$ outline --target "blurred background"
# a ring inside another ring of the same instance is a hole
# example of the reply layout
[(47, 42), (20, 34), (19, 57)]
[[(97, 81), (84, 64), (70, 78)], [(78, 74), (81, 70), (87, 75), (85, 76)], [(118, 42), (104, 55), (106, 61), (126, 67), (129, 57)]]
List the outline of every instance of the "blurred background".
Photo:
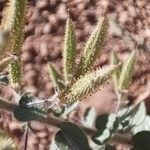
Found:
[[(26, 25), (24, 31), (24, 42), (22, 48), (23, 76), (23, 88), (40, 98), (49, 98), (54, 92), (53, 86), (48, 71), (48, 62), (53, 63), (61, 73), (62, 67), (62, 61), (63, 39), (65, 23), (68, 13), (68, 8), (71, 17), (74, 22), (74, 25), (76, 33), (76, 37), (78, 53), (82, 53), (83, 48), (89, 34), (96, 24), (96, 22), (100, 19), (105, 6), (107, 6), (106, 12), (110, 18), (110, 26), (106, 41), (102, 51), (102, 54), (95, 65), (101, 67), (109, 63), (110, 51), (116, 51), (120, 59), (125, 61), (131, 51), (137, 49), (138, 54), (133, 81), (130, 87), (130, 95), (133, 100), (138, 99), (143, 94), (147, 94), (146, 100), (147, 106), (150, 106), (150, 94), (147, 92), (150, 91), (150, 4), (149, 0), (73, 0), (28, 0), (26, 14)], [(87, 105), (93, 105), (97, 106), (98, 102), (99, 108), (98, 113), (112, 111), (111, 108), (114, 103), (110, 100), (115, 97), (112, 93), (112, 85), (111, 83), (105, 87), (101, 93), (97, 93), (97, 95), (88, 98), (90, 103)], [(32, 125), (39, 131), (40, 136), (35, 136), (29, 143), (31, 149), (35, 148), (32, 143), (36, 143), (36, 149), (46, 149), (46, 142), (50, 142), (50, 135), (45, 133), (50, 130), (43, 126), (44, 130), (36, 124)], [(6, 127), (12, 130), (16, 129), (21, 135), (21, 131), (17, 130), (17, 127), (21, 124), (15, 125), (8, 125), (8, 121)], [(0, 0), (0, 13), (6, 4), (6, 0)], [(49, 141), (43, 140), (41, 145), (40, 140), (49, 137)], [(102, 101), (96, 102), (98, 98), (103, 100)], [(2, 12), (0, 14), (0, 18), (2, 18)], [(13, 119), (8, 116), (9, 120)], [(99, 109), (104, 107), (107, 109)], [(81, 106), (85, 104), (84, 101)], [(7, 121), (7, 116), (5, 116), (5, 117)]]

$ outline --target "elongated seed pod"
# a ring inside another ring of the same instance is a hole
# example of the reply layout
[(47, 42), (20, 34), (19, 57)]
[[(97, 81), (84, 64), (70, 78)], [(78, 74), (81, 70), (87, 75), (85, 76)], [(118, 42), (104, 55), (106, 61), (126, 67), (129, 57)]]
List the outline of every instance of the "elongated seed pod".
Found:
[(75, 41), (75, 36), (73, 24), (71, 19), (70, 18), (69, 16), (66, 22), (65, 36), (64, 43), (63, 61), (63, 68), (65, 81), (68, 82), (70, 81), (73, 75), (75, 63), (75, 52), (76, 54), (75, 50), (76, 52)]
[[(121, 64), (120, 67), (118, 67), (112, 74), (112, 78), (113, 76), (114, 83), (116, 87), (117, 88), (119, 80), (119, 76), (121, 71)], [(120, 61), (119, 60), (115, 52), (113, 50), (111, 53), (110, 63), (113, 65), (115, 65), (119, 64)]]
[(103, 16), (99, 22), (98, 23), (95, 29), (92, 33), (87, 42), (85, 46), (83, 56), (82, 56), (78, 66), (78, 68), (76, 76), (79, 77), (80, 75), (84, 75), (86, 73), (93, 68), (92, 67), (93, 64), (99, 56), (101, 51), (101, 49), (103, 45), (105, 38), (107, 34), (108, 26), (108, 20), (106, 16)]
[(78, 100), (80, 100), (95, 92), (110, 78), (112, 73), (117, 67), (118, 66), (111, 65), (111, 66), (96, 70), (96, 71), (89, 73), (83, 76), (79, 79), (66, 91), (65, 90), (61, 93), (59, 94), (59, 98), (61, 102), (66, 103), (72, 103)]
[(1, 29), (5, 31), (9, 31), (10, 33), (9, 41), (7, 47), (6, 45), (6, 50), (8, 50), (12, 53), (10, 54), (16, 55), (19, 59), (13, 62), (10, 66), (10, 72), (12, 80), (12, 84), (16, 84), (16, 83), (20, 82), (21, 78), (21, 63), (20, 58), (21, 52), (21, 48), (23, 36), (24, 19), (25, 13), (25, 8), (26, 0), (9, 0), (7, 5), (8, 5), (4, 13), (4, 17), (2, 21), (1, 28)]
[(64, 89), (65, 85), (61, 82), (63, 82), (63, 80), (60, 75), (53, 66), (52, 64), (49, 64), (49, 71), (50, 77), (54, 85), (54, 87), (60, 91), (60, 90)]
[(1, 60), (0, 63), (0, 71), (1, 71), (5, 68), (13, 61), (14, 61), (14, 57), (12, 56), (8, 56), (10, 57), (7, 57)]
[(120, 90), (124, 90), (128, 88), (129, 82), (131, 81), (134, 68), (135, 57), (136, 51), (133, 51), (130, 55), (127, 61), (127, 62), (124, 63), (122, 67), (121, 74), (120, 72), (119, 84), (119, 88)]
[(6, 48), (6, 50), (8, 50), (12, 52), (12, 54), (19, 55), (21, 53), (22, 37), (24, 23), (25, 9), (26, 0), (9, 0), (7, 4), (7, 6), (5, 10), (4, 9), (4, 14), (2, 19), (2, 23), (1, 24), (0, 29), (5, 32), (10, 32), (10, 35), (8, 44)]
[(10, 65), (10, 70), (11, 82), (13, 85), (20, 84), (21, 80), (21, 62), (18, 58), (18, 60), (16, 60), (12, 63)]

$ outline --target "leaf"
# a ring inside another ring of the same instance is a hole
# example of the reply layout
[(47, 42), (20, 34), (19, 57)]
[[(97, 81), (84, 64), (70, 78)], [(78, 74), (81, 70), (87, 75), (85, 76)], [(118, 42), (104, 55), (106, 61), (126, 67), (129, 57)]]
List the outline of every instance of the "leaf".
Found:
[(8, 77), (5, 75), (0, 74), (0, 84), (3, 85), (8, 85), (9, 83)]
[(66, 22), (66, 27), (65, 34), (64, 45), (63, 60), (63, 66), (64, 76), (66, 83), (70, 81), (71, 79), (72, 77), (73, 79), (73, 73), (75, 70), (74, 71), (75, 63), (75, 54), (76, 50), (75, 41), (75, 36), (73, 24), (71, 19), (70, 18), (69, 16)]
[(109, 130), (107, 129), (103, 129), (105, 130), (99, 130), (94, 134), (93, 134), (92, 138), (93, 142), (94, 142), (99, 145), (102, 145), (106, 143), (112, 135), (111, 134)]
[(60, 75), (53, 66), (52, 64), (49, 64), (49, 69), (50, 77), (53, 83), (55, 88), (59, 90), (61, 90), (65, 88), (65, 85), (63, 84), (63, 80)]
[(16, 119), (20, 121), (27, 122), (25, 121), (37, 120), (39, 118), (40, 120), (41, 117), (45, 117), (45, 115), (43, 111), (37, 108), (28, 108), (21, 106), (16, 106), (13, 111), (13, 113)]
[(146, 110), (144, 102), (141, 102), (141, 103), (135, 106), (130, 106), (129, 108), (125, 108), (119, 111), (117, 115), (122, 126), (125, 127), (132, 127), (140, 125), (144, 120), (144, 119), (146, 115)]
[(71, 104), (66, 106), (64, 111), (62, 115), (62, 118), (67, 119), (68, 115), (75, 109), (78, 107), (79, 103), (79, 101), (78, 101), (76, 102), (75, 102)]
[(76, 76), (79, 77), (82, 75), (86, 74), (89, 71), (91, 71), (93, 63), (94, 63), (99, 56), (105, 39), (107, 33), (108, 25), (108, 21), (106, 16), (103, 16), (101, 20), (98, 23), (88, 40), (85, 46), (83, 56), (82, 56), (78, 66), (78, 68)]
[(92, 139), (96, 144), (101, 145), (105, 144), (113, 135), (115, 133), (119, 126), (119, 121), (116, 115), (114, 114), (104, 114), (102, 115), (101, 115), (97, 117), (95, 125), (96, 129), (98, 129), (98, 130), (94, 135), (93, 133)]
[(130, 125), (135, 126), (137, 126), (141, 124), (144, 120), (146, 116), (146, 108), (144, 102), (140, 103), (137, 107), (139, 107), (136, 109), (138, 109), (136, 113), (135, 112), (130, 121)]
[(135, 125), (135, 129), (134, 127), (132, 131), (135, 135), (137, 133), (145, 130), (146, 131), (150, 131), (150, 116), (146, 116), (144, 120), (140, 125), (136, 126)]
[(87, 108), (85, 113), (84, 116), (84, 121), (83, 119), (82, 124), (89, 127), (93, 127), (96, 117), (96, 111), (94, 107), (90, 108), (91, 107)]
[(132, 139), (133, 145), (135, 150), (149, 150), (150, 148), (150, 131), (143, 131), (141, 132), (140, 132), (134, 135)]
[(83, 76), (74, 83), (70, 88), (65, 90), (60, 93), (59, 94), (59, 98), (62, 103), (72, 103), (76, 101), (81, 100), (87, 97), (87, 96), (92, 94), (98, 90), (111, 76), (112, 72), (116, 69), (117, 69), (118, 66), (110, 65), (110, 66), (100, 69), (98, 69), (95, 71), (87, 74)]
[[(118, 86), (120, 71), (121, 71), (121, 67), (122, 66), (118, 67), (119, 68), (115, 70), (112, 75), (116, 88)], [(115, 52), (113, 51), (112, 50), (110, 61), (112, 65), (115, 65), (119, 64), (119, 60)]]
[(36, 98), (32, 96), (31, 97), (30, 93), (26, 92), (28, 93), (24, 93), (21, 97), (19, 101), (19, 104), (23, 106), (27, 107), (27, 104), (30, 102), (34, 102), (32, 101)]
[(106, 129), (106, 128), (110, 130), (110, 131), (115, 130), (117, 129), (119, 125), (119, 121), (116, 115), (114, 114), (101, 114), (103, 115), (99, 115), (96, 119), (95, 126), (98, 130), (102, 130)]
[(118, 86), (120, 90), (124, 90), (128, 88), (129, 83), (131, 80), (134, 68), (135, 58), (136, 51), (133, 51), (130, 55), (126, 63), (123, 64), (122, 69), (120, 75), (119, 82), (119, 86)]
[(64, 122), (60, 125), (60, 129), (62, 129), (56, 133), (55, 137), (55, 141), (57, 145), (60, 149), (67, 150), (91, 150), (91, 148), (89, 146), (87, 138), (82, 130), (76, 125), (70, 122)]

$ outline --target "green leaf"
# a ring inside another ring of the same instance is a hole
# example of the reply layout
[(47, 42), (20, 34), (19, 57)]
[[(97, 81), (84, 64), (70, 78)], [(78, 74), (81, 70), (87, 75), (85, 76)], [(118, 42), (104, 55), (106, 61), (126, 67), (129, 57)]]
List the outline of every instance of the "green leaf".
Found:
[(87, 138), (83, 131), (76, 125), (70, 122), (64, 122), (60, 125), (60, 129), (62, 129), (56, 133), (55, 137), (55, 141), (57, 145), (60, 149), (67, 150), (91, 150), (91, 148), (89, 146)]
[(56, 70), (51, 63), (50, 65), (49, 63), (49, 69), (50, 77), (53, 83), (55, 88), (59, 90), (61, 90), (65, 88), (65, 85), (63, 84), (63, 80), (61, 76)]
[(94, 107), (91, 108), (90, 106), (89, 108), (87, 108), (85, 113), (84, 116), (84, 121), (83, 119), (82, 124), (84, 124), (84, 125), (89, 127), (93, 127), (96, 117), (96, 111)]
[(37, 108), (28, 108), (21, 106), (16, 106), (13, 111), (13, 113), (16, 119), (20, 121), (26, 122), (27, 121), (35, 120), (42, 117), (45, 117), (45, 115), (43, 111)]
[(136, 128), (133, 128), (132, 132), (135, 134), (142, 131), (147, 130), (145, 131), (150, 131), (150, 116), (146, 116), (144, 120), (140, 125), (136, 126), (134, 127)]
[(74, 110), (78, 107), (79, 103), (79, 101), (78, 101), (76, 102), (75, 102), (71, 104), (66, 106), (64, 111), (62, 115), (62, 118), (67, 119), (68, 115)]
[(142, 123), (144, 120), (146, 116), (146, 108), (144, 102), (140, 103), (137, 107), (137, 109), (138, 109), (136, 113), (133, 114), (131, 120), (130, 121), (130, 125), (134, 126), (138, 126), (138, 125), (142, 124)]
[(93, 64), (99, 56), (105, 39), (107, 33), (108, 25), (108, 21), (106, 16), (103, 16), (101, 20), (98, 23), (88, 40), (85, 46), (83, 56), (82, 56), (78, 66), (78, 68), (76, 76), (78, 77), (85, 74), (89, 71), (91, 71)]
[(98, 130), (94, 135), (93, 133), (92, 140), (97, 144), (102, 145), (106, 143), (113, 135), (115, 133), (119, 126), (119, 121), (116, 115), (114, 114), (104, 114), (102, 115), (101, 115), (97, 117), (95, 125), (96, 129), (98, 129)]
[(131, 81), (134, 68), (135, 58), (136, 51), (133, 51), (130, 55), (127, 61), (127, 62), (124, 63), (122, 67), (122, 69), (120, 75), (119, 82), (119, 86), (118, 86), (120, 90), (124, 90), (128, 88), (130, 81)]
[(75, 63), (75, 55), (76, 51), (75, 40), (75, 36), (73, 24), (71, 19), (70, 18), (69, 16), (66, 22), (66, 27), (65, 34), (64, 45), (63, 60), (63, 65), (64, 77), (67, 84), (71, 79), (72, 78), (73, 80), (73, 75), (74, 77), (73, 73), (75, 70), (74, 71)]
[(114, 114), (101, 114), (103, 115), (99, 115), (96, 119), (95, 126), (98, 130), (103, 130), (107, 128), (108, 129), (111, 131), (118, 128), (119, 124), (119, 121), (116, 115)]
[(134, 135), (132, 139), (133, 144), (134, 148), (134, 150), (150, 150), (150, 131), (143, 131), (141, 132), (140, 132)]
[(32, 96), (31, 97), (30, 93), (26, 92), (28, 93), (24, 93), (21, 97), (19, 101), (19, 104), (25, 107), (27, 107), (27, 104), (30, 102), (34, 102), (32, 101), (36, 98)]
[(74, 83), (70, 88), (63, 91), (61, 92), (63, 93), (59, 93), (59, 98), (62, 103), (72, 103), (76, 101), (81, 100), (85, 98), (89, 95), (93, 94), (95, 92), (100, 89), (101, 86), (105, 84), (107, 80), (111, 77), (112, 72), (116, 69), (117, 69), (118, 66), (110, 65), (110, 66), (102, 68), (103, 69), (97, 69), (96, 71), (92, 72), (89, 73), (83, 76)]
[(135, 106), (130, 106), (129, 108), (125, 108), (119, 111), (117, 115), (122, 126), (125, 128), (127, 127), (127, 128), (131, 127), (131, 128), (139, 125), (144, 121), (146, 114), (146, 110), (144, 102), (141, 102), (141, 103)]
[(93, 133), (92, 138), (93, 142), (94, 142), (99, 145), (103, 145), (104, 144), (110, 139), (112, 135), (108, 129), (104, 129), (102, 130), (98, 130), (94, 135)]
[(8, 77), (5, 75), (0, 74), (0, 84), (3, 85), (8, 85), (9, 83)]

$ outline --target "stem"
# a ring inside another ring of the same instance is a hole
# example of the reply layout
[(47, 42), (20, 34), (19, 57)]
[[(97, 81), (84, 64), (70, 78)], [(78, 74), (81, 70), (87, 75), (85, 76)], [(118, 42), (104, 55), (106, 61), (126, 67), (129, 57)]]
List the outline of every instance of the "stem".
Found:
[(121, 93), (117, 90), (119, 89), (115, 89), (115, 91), (117, 98), (117, 105), (115, 111), (115, 113), (117, 113), (120, 107), (121, 101)]
[(27, 123), (25, 128), (24, 139), (25, 139), (24, 142), (24, 150), (27, 150), (28, 140), (28, 123)]
[[(55, 116), (50, 116), (50, 115), (46, 117), (41, 116), (41, 117), (36, 119), (36, 121), (40, 121), (39, 122), (47, 124), (52, 126), (59, 127), (61, 123), (65, 121), (64, 119), (53, 117)], [(116, 134), (110, 139), (109, 143), (114, 144), (115, 142), (115, 144), (119, 143), (120, 145), (120, 143), (128, 145), (131, 147), (131, 137), (130, 135), (126, 135)], [(0, 109), (3, 109), (10, 112), (13, 112), (13, 110), (17, 105), (18, 104), (13, 104), (7, 101), (5, 101), (2, 99), (0, 99)], [(85, 131), (86, 133), (91, 135), (92, 134), (96, 132), (96, 129), (90, 128), (89, 128), (78, 123), (77, 125)]]

